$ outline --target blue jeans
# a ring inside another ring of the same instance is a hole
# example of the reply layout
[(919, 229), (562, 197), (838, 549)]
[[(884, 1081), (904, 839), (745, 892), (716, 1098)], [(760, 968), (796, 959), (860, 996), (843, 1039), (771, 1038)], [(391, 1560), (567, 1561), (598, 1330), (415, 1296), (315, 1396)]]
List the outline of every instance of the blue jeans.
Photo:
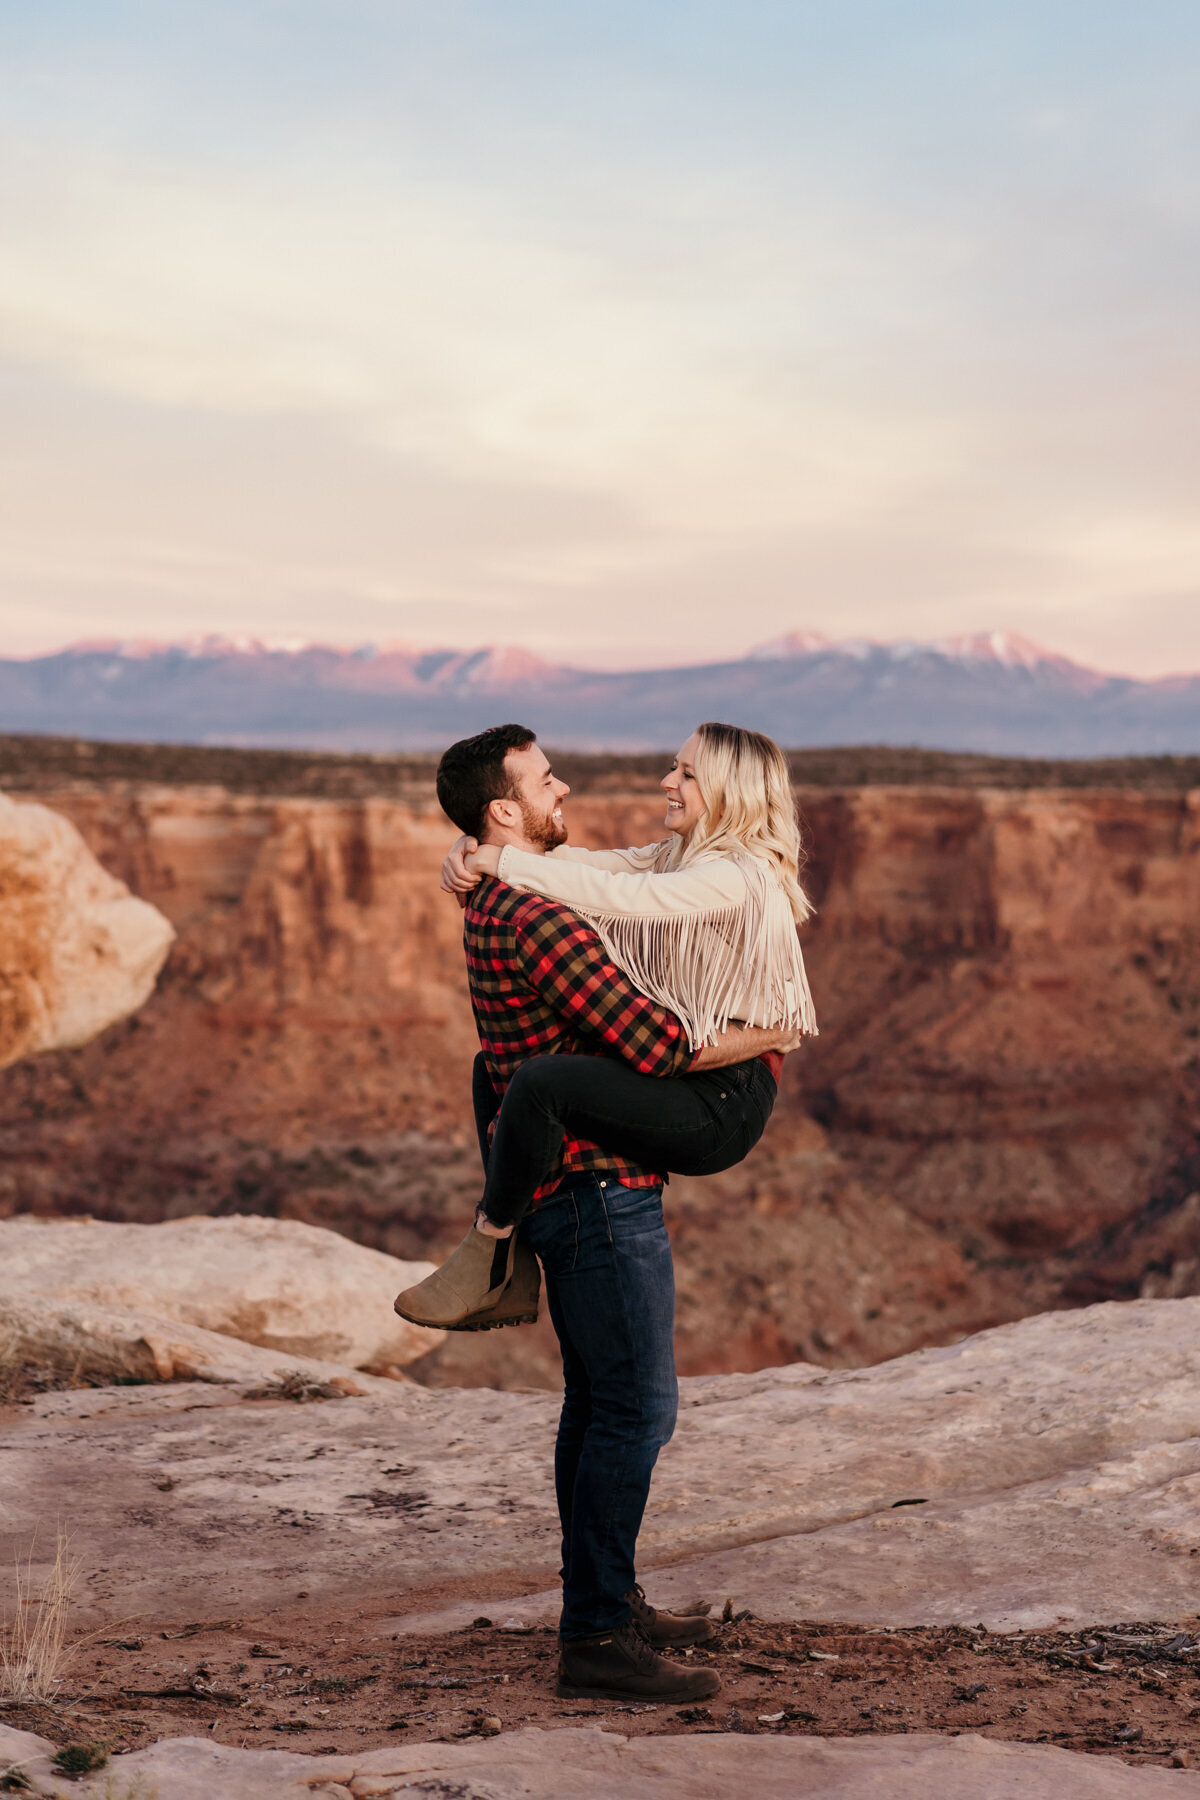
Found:
[(657, 1455), (674, 1431), (678, 1395), (673, 1346), (674, 1300), (673, 1266), (659, 1188), (626, 1189), (613, 1178), (590, 1174), (570, 1177), (520, 1224), (521, 1236), (542, 1260), (549, 1311), (560, 1343), (564, 1374), (564, 1394), (555, 1452), (556, 1493), (562, 1530), (563, 1638), (592, 1635), (627, 1623), (632, 1613), (626, 1597), (635, 1584), (636, 1545)]

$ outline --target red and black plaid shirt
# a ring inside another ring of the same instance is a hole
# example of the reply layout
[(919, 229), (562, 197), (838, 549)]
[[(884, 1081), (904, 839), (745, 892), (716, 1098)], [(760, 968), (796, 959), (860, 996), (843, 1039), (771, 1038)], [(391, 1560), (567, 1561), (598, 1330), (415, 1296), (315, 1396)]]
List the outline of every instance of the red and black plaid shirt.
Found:
[[(492, 1085), (500, 1096), (521, 1064), (540, 1053), (617, 1053), (641, 1073), (662, 1077), (685, 1073), (694, 1059), (679, 1019), (641, 994), (609, 958), (597, 935), (566, 906), (484, 877), (472, 891), (464, 917), (464, 942), (473, 1010)], [(535, 1203), (575, 1172), (603, 1171), (629, 1187), (658, 1185), (662, 1176), (612, 1154), (588, 1140), (566, 1138), (560, 1165), (536, 1193)]]

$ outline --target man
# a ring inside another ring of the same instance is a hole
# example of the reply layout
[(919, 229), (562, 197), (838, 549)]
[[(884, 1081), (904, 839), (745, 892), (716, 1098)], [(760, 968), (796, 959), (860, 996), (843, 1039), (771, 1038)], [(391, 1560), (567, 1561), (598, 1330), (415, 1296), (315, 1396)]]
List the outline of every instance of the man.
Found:
[[(706, 1620), (661, 1613), (647, 1605), (635, 1578), (635, 1549), (656, 1457), (673, 1432), (678, 1401), (673, 1346), (674, 1283), (670, 1245), (662, 1216), (662, 1177), (584, 1140), (567, 1139), (560, 1165), (519, 1227), (517, 1251), (535, 1252), (544, 1269), (548, 1305), (563, 1357), (564, 1397), (555, 1452), (556, 1491), (562, 1531), (563, 1602), (558, 1694), (683, 1703), (711, 1697), (721, 1685), (714, 1671), (670, 1662), (655, 1646), (696, 1644), (712, 1633)], [(494, 1106), (520, 1064), (536, 1054), (597, 1052), (621, 1055), (642, 1073), (663, 1077), (740, 1061), (780, 1046), (784, 1034), (735, 1028), (694, 1056), (679, 1019), (641, 994), (612, 962), (594, 932), (567, 908), (484, 877), (466, 899), (464, 937), (472, 1001)], [(438, 766), (438, 799), (458, 828), (481, 841), (543, 854), (567, 838), (561, 805), (569, 793), (529, 730), (508, 724), (451, 746)], [(501, 1231), (479, 1213), (465, 1253), (511, 1270)], [(419, 1318), (421, 1286), (398, 1297), (397, 1310)], [(528, 1302), (528, 1289), (508, 1314), (515, 1319)]]

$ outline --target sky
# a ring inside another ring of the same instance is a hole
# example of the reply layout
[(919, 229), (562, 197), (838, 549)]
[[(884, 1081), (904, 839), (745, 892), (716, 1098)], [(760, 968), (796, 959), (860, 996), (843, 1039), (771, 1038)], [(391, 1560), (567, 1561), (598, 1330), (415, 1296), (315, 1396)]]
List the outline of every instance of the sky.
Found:
[(0, 0), (0, 655), (25, 655), (96, 637), (252, 634), (277, 641), (521, 644), (557, 659), (616, 666), (713, 660), (793, 629), (894, 640), (1006, 626), (1093, 665), (1145, 676), (1200, 670), (1200, 15), (1193, 0), (821, 0), (489, 0)]

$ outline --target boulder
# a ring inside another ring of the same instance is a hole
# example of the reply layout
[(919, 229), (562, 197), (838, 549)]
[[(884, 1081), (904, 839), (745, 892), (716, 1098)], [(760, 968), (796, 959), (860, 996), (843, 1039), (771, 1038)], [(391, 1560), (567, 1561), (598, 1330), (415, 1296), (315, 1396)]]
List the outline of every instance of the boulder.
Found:
[(202, 1382), (230, 1385), (278, 1398), (340, 1397), (386, 1391), (389, 1383), (339, 1364), (300, 1355), (284, 1355), (145, 1311), (135, 1312), (88, 1302), (45, 1298), (32, 1299), (0, 1296), (0, 1363), (19, 1364), (95, 1388), (111, 1384)]
[(15, 802), (0, 794), (0, 1067), (37, 1053), (80, 1046), (117, 1021), (136, 1011), (150, 995), (175, 934), (157, 908), (132, 896), (126, 886), (102, 869), (71, 822), (41, 805)]
[[(162, 1320), (270, 1351), (274, 1357), (301, 1357), (349, 1367), (403, 1366), (433, 1348), (444, 1336), (401, 1320), (393, 1311), (394, 1296), (430, 1272), (433, 1264), (404, 1262), (313, 1225), (261, 1217), (189, 1217), (152, 1225), (107, 1223), (93, 1220), (48, 1221), (26, 1216), (0, 1221), (0, 1309), (38, 1304), (44, 1360), (61, 1368), (80, 1355), (88, 1374), (112, 1367), (132, 1375), (123, 1346), (161, 1333)], [(96, 1321), (96, 1337), (89, 1340), (87, 1319)], [(130, 1352), (140, 1370), (146, 1356)], [(241, 1354), (228, 1345), (227, 1360)]]
[[(1114, 1758), (1081, 1755), (1050, 1746), (998, 1742), (973, 1733), (952, 1737), (923, 1734), (827, 1739), (712, 1734), (627, 1738), (614, 1731), (577, 1726), (551, 1730), (525, 1727), (496, 1740), (403, 1745), (349, 1756), (238, 1749), (195, 1737), (175, 1737), (114, 1759), (109, 1769), (76, 1785), (81, 1797), (141, 1791), (176, 1800), (285, 1800), (373, 1800), (429, 1800), (432, 1795), (460, 1796), (460, 1800), (728, 1800), (728, 1795), (753, 1795), (756, 1800), (927, 1800), (932, 1793), (960, 1800), (993, 1800), (1002, 1795), (1036, 1800), (1198, 1800), (1200, 1775), (1152, 1767), (1132, 1767)], [(0, 1726), (0, 1769), (23, 1762), (31, 1777), (46, 1778), (54, 1746), (46, 1740)]]

